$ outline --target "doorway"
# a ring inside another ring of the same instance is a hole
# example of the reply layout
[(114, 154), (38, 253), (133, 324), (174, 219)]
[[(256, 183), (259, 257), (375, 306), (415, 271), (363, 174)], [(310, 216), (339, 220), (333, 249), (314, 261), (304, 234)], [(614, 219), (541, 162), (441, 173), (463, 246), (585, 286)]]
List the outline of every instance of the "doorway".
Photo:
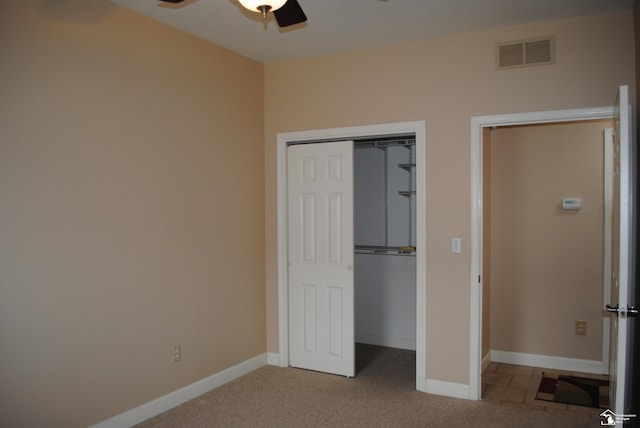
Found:
[(421, 121), (366, 126), (283, 133), (278, 134), (277, 144), (278, 156), (278, 275), (279, 329), (279, 365), (286, 368), (290, 364), (289, 317), (288, 242), (287, 153), (287, 148), (290, 144), (362, 139), (378, 137), (383, 138), (410, 134), (415, 136), (415, 214), (415, 248), (416, 267), (415, 284), (416, 320), (415, 324), (416, 338), (416, 390), (425, 391), (426, 387), (426, 267), (424, 242), (426, 242), (425, 225), (426, 177), (424, 168), (425, 150), (425, 123)]
[(484, 355), (482, 351), (483, 291), (483, 241), (483, 232), (485, 228), (483, 221), (483, 141), (488, 129), (493, 127), (580, 121), (610, 119), (614, 117), (614, 108), (603, 107), (603, 108), (568, 110), (493, 116), (475, 117), (471, 119), (472, 168), (472, 222), (471, 245), (472, 256), (471, 263), (471, 283), (470, 368), (470, 399), (481, 399), (481, 387), (482, 359)]
[(612, 257), (605, 242), (606, 226), (605, 155), (607, 129), (614, 125), (611, 119), (519, 125), (491, 128), (484, 137), (484, 207), (483, 212), (485, 239), (483, 278), (483, 337), (482, 400), (501, 400), (541, 407), (547, 402), (534, 400), (544, 371), (568, 371), (574, 375), (607, 380), (608, 366), (608, 318), (601, 314), (607, 297), (605, 262)]

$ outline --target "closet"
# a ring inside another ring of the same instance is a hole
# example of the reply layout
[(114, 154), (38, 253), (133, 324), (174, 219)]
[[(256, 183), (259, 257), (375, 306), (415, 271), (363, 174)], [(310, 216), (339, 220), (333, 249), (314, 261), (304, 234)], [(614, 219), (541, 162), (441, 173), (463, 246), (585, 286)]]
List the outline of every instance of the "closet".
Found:
[(354, 216), (355, 268), (355, 342), (411, 350), (416, 350), (416, 267), (415, 246), (416, 238), (415, 169), (415, 135), (404, 135), (391, 137), (354, 140)]

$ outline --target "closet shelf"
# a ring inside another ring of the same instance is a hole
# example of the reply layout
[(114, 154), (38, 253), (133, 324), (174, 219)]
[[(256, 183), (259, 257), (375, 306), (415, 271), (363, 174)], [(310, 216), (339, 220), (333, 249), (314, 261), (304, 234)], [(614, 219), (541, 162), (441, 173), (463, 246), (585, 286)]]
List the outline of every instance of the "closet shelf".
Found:
[(402, 196), (408, 197), (413, 196), (416, 194), (416, 191), (399, 191), (398, 194)]
[(384, 246), (378, 246), (356, 245), (355, 248), (355, 253), (358, 254), (388, 255), (405, 256), (415, 256), (415, 247), (410, 246), (406, 247)]
[(416, 163), (401, 163), (403, 164), (398, 164), (398, 167), (410, 172), (411, 170), (411, 168), (415, 168), (416, 167)]

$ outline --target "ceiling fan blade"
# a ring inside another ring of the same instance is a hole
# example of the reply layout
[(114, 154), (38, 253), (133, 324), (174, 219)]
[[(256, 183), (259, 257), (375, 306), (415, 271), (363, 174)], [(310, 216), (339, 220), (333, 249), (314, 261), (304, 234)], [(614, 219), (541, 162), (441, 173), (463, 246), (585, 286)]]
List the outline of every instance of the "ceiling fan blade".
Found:
[(285, 27), (301, 23), (307, 21), (307, 17), (300, 6), (297, 0), (289, 0), (279, 9), (274, 11), (273, 13), (280, 27)]
[(183, 2), (185, 0), (158, 0), (162, 2), (173, 3), (175, 4)]

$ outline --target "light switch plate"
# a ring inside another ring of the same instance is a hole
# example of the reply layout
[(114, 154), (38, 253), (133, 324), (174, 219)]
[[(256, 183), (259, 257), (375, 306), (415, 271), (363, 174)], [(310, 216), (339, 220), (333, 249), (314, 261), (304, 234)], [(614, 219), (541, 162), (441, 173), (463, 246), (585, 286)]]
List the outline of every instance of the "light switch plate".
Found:
[(453, 237), (451, 240), (451, 252), (455, 254), (460, 254), (461, 252), (461, 238), (459, 237)]

